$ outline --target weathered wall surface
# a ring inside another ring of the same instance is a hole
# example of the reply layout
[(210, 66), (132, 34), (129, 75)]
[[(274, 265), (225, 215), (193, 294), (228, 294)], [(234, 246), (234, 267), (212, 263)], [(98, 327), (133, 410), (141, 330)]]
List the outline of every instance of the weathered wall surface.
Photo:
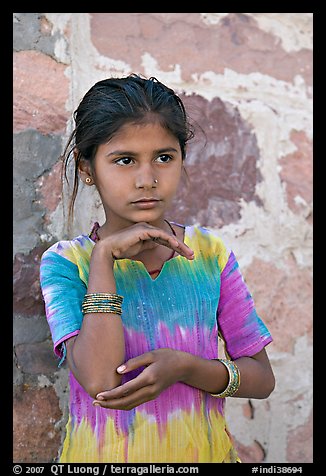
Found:
[[(183, 98), (191, 116), (206, 132), (207, 144), (200, 130), (190, 147), (186, 164), (191, 184), (178, 192), (170, 217), (179, 222), (198, 223), (219, 231), (235, 252), (260, 314), (273, 334), (274, 342), (267, 348), (276, 376), (276, 389), (268, 400), (229, 399), (227, 408), (229, 423), (243, 460), (250, 462), (312, 462), (312, 107), (312, 13), (15, 13), (14, 18), (14, 396), (14, 460), (22, 462), (55, 462), (62, 444), (67, 416), (67, 367), (58, 369), (44, 313), (38, 278), (38, 265), (42, 251), (67, 233), (65, 221), (66, 198), (62, 199), (59, 156), (71, 128), (71, 114), (88, 88), (96, 81), (112, 75), (123, 75), (135, 72), (156, 77), (175, 89)], [(82, 189), (78, 200), (87, 201), (76, 215), (74, 234), (88, 229), (94, 219), (103, 219), (98, 198)]]

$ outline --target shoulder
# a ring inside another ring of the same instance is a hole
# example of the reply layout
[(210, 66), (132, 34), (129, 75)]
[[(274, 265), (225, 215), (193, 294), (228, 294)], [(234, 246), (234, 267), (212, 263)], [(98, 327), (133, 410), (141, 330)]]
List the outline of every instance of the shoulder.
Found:
[(187, 244), (198, 253), (206, 260), (213, 259), (217, 259), (221, 271), (224, 269), (231, 254), (231, 250), (222, 237), (215, 231), (199, 225), (185, 226), (185, 239), (187, 240)]
[(42, 261), (50, 256), (54, 256), (64, 258), (69, 261), (75, 264), (82, 258), (85, 257), (89, 258), (91, 253), (94, 246), (94, 242), (90, 239), (88, 235), (80, 235), (70, 240), (61, 240), (57, 242), (52, 245), (44, 252), (42, 256)]
[(185, 234), (188, 238), (190, 240), (198, 242), (208, 250), (212, 250), (213, 247), (215, 252), (217, 250), (224, 251), (230, 253), (230, 249), (227, 245), (224, 239), (215, 231), (203, 226), (197, 225), (193, 225), (189, 226), (185, 226)]

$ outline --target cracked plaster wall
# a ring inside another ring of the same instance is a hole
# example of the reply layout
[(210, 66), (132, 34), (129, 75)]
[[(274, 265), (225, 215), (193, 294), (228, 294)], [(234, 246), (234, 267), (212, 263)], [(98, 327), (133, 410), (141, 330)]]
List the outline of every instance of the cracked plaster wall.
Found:
[[(110, 75), (124, 75), (134, 71), (163, 80), (181, 95), (192, 118), (205, 130), (207, 145), (199, 128), (195, 140), (190, 146), (186, 164), (191, 185), (181, 187), (171, 211), (171, 217), (181, 222), (198, 223), (218, 231), (235, 251), (259, 312), (273, 334), (274, 342), (267, 348), (276, 376), (276, 389), (268, 400), (229, 399), (227, 407), (228, 420), (244, 462), (312, 462), (312, 121), (312, 13), (14, 13), (14, 34), (14, 421), (14, 460), (29, 462), (55, 461), (61, 447), (67, 415), (67, 368), (58, 369), (45, 319), (38, 279), (39, 258), (44, 249), (68, 233), (64, 216), (67, 204), (67, 189), (61, 199), (59, 156), (71, 129), (71, 114), (86, 91), (93, 83)], [(102, 220), (103, 215), (97, 195), (90, 188), (81, 190), (76, 205), (76, 220), (72, 235), (88, 229), (94, 219)]]

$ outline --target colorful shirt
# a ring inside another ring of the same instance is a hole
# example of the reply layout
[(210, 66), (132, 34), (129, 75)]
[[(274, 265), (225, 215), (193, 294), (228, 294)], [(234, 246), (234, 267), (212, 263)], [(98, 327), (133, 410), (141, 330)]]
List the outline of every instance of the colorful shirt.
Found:
[[(166, 347), (183, 351), (208, 359), (218, 358), (218, 330), (223, 335), (228, 353), (232, 359), (256, 354), (272, 341), (270, 333), (256, 312), (253, 300), (240, 272), (236, 258), (217, 234), (200, 226), (186, 226), (184, 241), (195, 253), (195, 260), (189, 260), (179, 255), (165, 262), (159, 275), (153, 280), (142, 262), (130, 259), (119, 259), (114, 262), (114, 273), (118, 294), (124, 296), (122, 311), (127, 359), (154, 349)], [(223, 462), (234, 448), (225, 417), (225, 399), (215, 398), (206, 392), (179, 382), (166, 389), (154, 400), (144, 403), (129, 411), (106, 409), (92, 405), (92, 400), (70, 371), (70, 404), (66, 435), (60, 462), (174, 463), (209, 462)], [(63, 358), (64, 341), (79, 332), (83, 319), (81, 304), (87, 289), (90, 257), (95, 243), (88, 235), (81, 235), (70, 241), (60, 241), (49, 248), (42, 256), (40, 272), (41, 284), (47, 316), (54, 344), (54, 351), (58, 357)], [(138, 373), (130, 372), (123, 377), (124, 381), (134, 377)]]

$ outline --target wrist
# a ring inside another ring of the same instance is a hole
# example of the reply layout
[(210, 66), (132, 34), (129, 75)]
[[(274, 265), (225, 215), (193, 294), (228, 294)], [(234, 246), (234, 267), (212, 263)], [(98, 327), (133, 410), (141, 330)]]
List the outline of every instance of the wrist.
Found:
[(111, 254), (105, 246), (102, 246), (99, 241), (95, 246), (92, 252), (90, 263), (89, 275), (88, 284), (88, 293), (103, 292), (116, 293), (116, 285), (113, 268), (114, 264), (114, 260)]
[(187, 384), (190, 376), (191, 376), (193, 365), (193, 358), (194, 356), (190, 353), (182, 351), (178, 351), (178, 360), (179, 366), (178, 364), (179, 381), (184, 383)]
[(103, 239), (103, 241), (99, 241), (95, 244), (91, 257), (91, 261), (95, 261), (95, 260), (102, 264), (105, 263), (113, 268), (114, 264), (114, 257), (113, 257), (111, 248), (106, 244)]

